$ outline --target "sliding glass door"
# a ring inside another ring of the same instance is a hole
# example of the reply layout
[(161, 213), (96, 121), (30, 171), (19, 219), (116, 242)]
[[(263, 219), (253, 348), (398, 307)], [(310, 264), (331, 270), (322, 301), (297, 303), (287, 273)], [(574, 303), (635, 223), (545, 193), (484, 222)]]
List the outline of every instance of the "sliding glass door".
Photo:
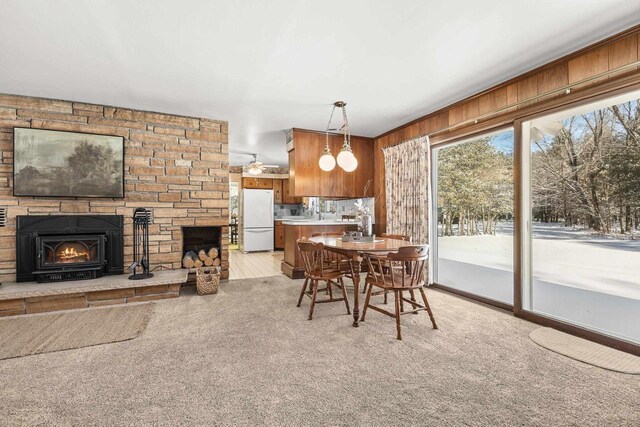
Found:
[(433, 197), (431, 233), (432, 238), (432, 279), (435, 283), (456, 290), (512, 305), (513, 301), (513, 199), (514, 195), (513, 174), (513, 149), (514, 145), (513, 130), (509, 129), (479, 136), (432, 149), (432, 177)]
[(522, 190), (523, 205), (522, 240), (523, 244), (522, 271), (522, 309), (628, 341), (640, 344), (640, 102), (640, 91), (529, 120), (522, 123)]

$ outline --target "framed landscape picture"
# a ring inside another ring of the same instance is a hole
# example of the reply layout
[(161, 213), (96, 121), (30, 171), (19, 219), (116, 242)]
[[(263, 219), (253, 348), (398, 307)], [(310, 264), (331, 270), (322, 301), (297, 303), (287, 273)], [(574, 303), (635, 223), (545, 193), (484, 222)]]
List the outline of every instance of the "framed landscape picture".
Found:
[(124, 137), (15, 127), (14, 132), (14, 183), (13, 190), (14, 196), (71, 197), (87, 197), (120, 198), (124, 197)]

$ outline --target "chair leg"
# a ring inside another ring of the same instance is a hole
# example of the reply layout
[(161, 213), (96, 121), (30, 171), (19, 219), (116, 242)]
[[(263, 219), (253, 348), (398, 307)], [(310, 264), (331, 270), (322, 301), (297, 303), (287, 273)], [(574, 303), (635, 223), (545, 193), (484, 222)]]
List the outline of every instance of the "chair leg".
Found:
[(372, 292), (373, 285), (369, 283), (368, 290), (366, 285), (365, 284), (365, 289), (367, 289), (367, 293), (364, 304), (363, 309), (363, 310), (360, 321), (364, 321), (369, 304)]
[(400, 303), (401, 313), (404, 312), (404, 302), (402, 298), (403, 298), (403, 292), (405, 291), (398, 291), (400, 300)]
[(401, 331), (400, 319), (401, 311), (401, 303), (400, 305), (401, 300), (400, 291), (394, 291), (395, 299), (395, 313), (397, 334), (397, 338), (398, 340), (402, 340)]
[(387, 299), (388, 291), (384, 291), (384, 303), (386, 306), (387, 302)]
[(297, 307), (299, 307), (301, 306), (301, 302), (303, 298), (305, 292), (307, 288), (309, 282), (309, 278), (306, 278), (301, 291), (297, 305)]
[(317, 295), (318, 285), (319, 281), (315, 280), (311, 280), (312, 291), (313, 290), (312, 298), (309, 310), (309, 313), (308, 320), (312, 320), (312, 317), (315, 304)]
[[(412, 289), (410, 290), (411, 300), (417, 303), (415, 295), (415, 291)], [(415, 311), (412, 313), (416, 315), (419, 314), (417, 311)], [(415, 309), (416, 309), (416, 305), (413, 305), (412, 308)]]
[(348, 315), (351, 314), (349, 303), (348, 299), (344, 282), (342, 278), (337, 279), (339, 280), (340, 287), (342, 291), (343, 296)]
[(424, 304), (427, 311), (431, 320), (433, 327), (433, 329), (438, 329), (432, 311), (430, 307), (425, 293), (424, 288), (420, 288), (420, 293), (421, 293)]
[(330, 300), (333, 300), (332, 283), (332, 281), (330, 280), (327, 281), (327, 286)]

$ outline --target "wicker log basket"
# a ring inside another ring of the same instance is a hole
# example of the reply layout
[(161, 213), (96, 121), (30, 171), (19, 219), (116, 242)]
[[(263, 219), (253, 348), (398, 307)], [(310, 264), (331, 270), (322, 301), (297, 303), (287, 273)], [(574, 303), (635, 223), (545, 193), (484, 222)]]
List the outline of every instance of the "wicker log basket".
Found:
[(219, 267), (206, 267), (202, 268), (198, 268), (196, 271), (196, 286), (198, 294), (203, 295), (214, 294), (218, 292), (219, 285), (220, 281), (220, 271)]

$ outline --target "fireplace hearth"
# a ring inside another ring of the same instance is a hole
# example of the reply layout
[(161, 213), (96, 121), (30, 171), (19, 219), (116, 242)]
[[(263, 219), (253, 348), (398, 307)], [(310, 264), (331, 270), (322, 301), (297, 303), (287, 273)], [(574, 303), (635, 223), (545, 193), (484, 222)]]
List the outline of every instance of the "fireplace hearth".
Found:
[(17, 216), (17, 282), (37, 280), (39, 282), (48, 282), (97, 278), (109, 274), (124, 274), (123, 233), (123, 217), (119, 215), (101, 215), (89, 216), (85, 215), (67, 216)]

